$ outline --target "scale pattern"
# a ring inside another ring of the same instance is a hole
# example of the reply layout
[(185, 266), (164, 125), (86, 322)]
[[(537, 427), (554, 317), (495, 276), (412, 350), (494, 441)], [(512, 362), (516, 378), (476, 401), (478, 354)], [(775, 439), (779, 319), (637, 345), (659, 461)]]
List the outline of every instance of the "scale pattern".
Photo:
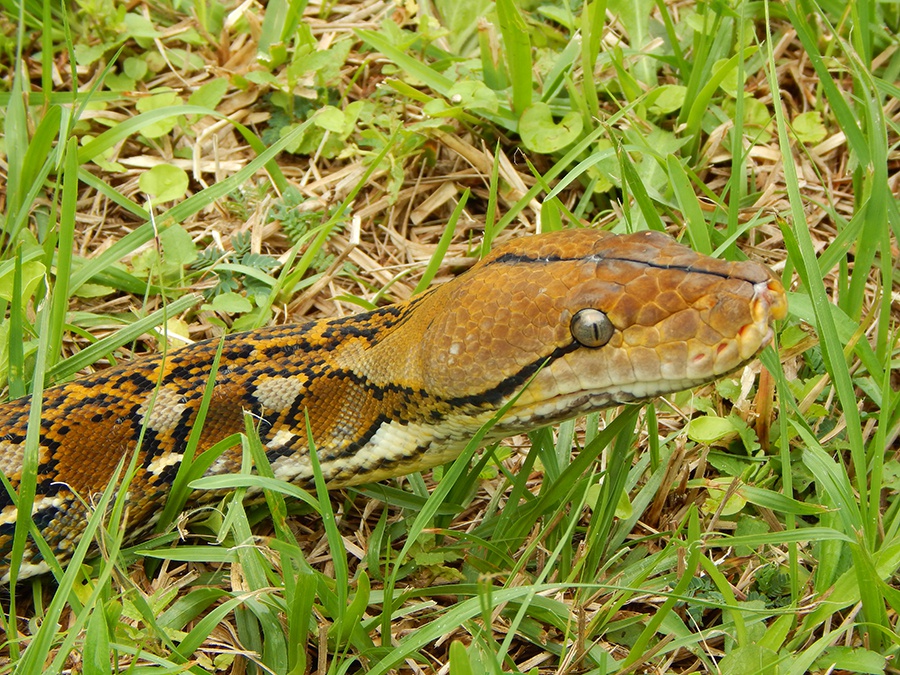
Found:
[[(253, 414), (275, 476), (304, 485), (311, 483), (306, 424), (307, 414), (322, 470), (332, 488), (370, 482), (434, 466), (456, 457), (474, 433), (514, 396), (520, 395), (492, 431), (493, 438), (518, 433), (604, 407), (689, 388), (715, 379), (744, 365), (772, 339), (771, 322), (786, 315), (784, 288), (766, 268), (753, 262), (727, 262), (698, 255), (663, 234), (648, 232), (617, 236), (590, 229), (524, 237), (498, 249), (460, 277), (407, 302), (351, 317), (269, 328), (226, 337), (210, 408), (203, 427), (198, 452), (243, 429), (243, 411)], [(129, 520), (138, 534), (157, 517), (181, 463), (219, 342), (212, 340), (106, 369), (44, 391), (39, 464), (33, 521), (60, 561), (70, 556), (84, 529), (92, 500), (107, 486), (119, 462), (137, 452), (137, 472), (128, 491)], [(0, 406), (0, 470), (16, 490), (20, 481), (30, 396)], [(613, 325), (612, 337), (602, 347), (585, 347), (573, 339), (570, 327), (574, 314), (585, 307), (602, 311)], [(0, 582), (8, 581), (9, 556), (17, 515), (14, 497), (0, 489)], [(241, 448), (229, 448), (210, 465), (207, 474), (236, 472), (242, 464)], [(19, 576), (23, 578), (49, 569), (30, 541)]]

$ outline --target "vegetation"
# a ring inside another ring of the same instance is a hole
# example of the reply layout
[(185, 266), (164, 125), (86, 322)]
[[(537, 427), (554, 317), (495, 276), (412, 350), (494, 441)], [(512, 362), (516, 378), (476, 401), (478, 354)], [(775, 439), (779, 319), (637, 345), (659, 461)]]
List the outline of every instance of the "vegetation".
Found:
[[(86, 546), (59, 575), (11, 587), (0, 603), (0, 673), (196, 673), (413, 672), (766, 673), (897, 672), (900, 550), (896, 274), (900, 181), (900, 4), (889, 2), (784, 1), (451, 0), (417, 3), (285, 1), (145, 0), (1, 0), (0, 41), (3, 197), (0, 203), (0, 379), (14, 398), (95, 367), (186, 340), (397, 301), (465, 267), (497, 242), (542, 228), (666, 229), (708, 255), (766, 261), (790, 287), (790, 314), (759, 364), (709, 388), (569, 423), (477, 453), (430, 475), (300, 500), (291, 486), (266, 491), (266, 504), (242, 503), (247, 486), (265, 477), (206, 478), (194, 487), (237, 486), (233, 496), (187, 524), (176, 515), (153, 542), (122, 549), (123, 513), (111, 488), (90, 524), (103, 556), (85, 561)], [(247, 456), (260, 456), (251, 428)]]

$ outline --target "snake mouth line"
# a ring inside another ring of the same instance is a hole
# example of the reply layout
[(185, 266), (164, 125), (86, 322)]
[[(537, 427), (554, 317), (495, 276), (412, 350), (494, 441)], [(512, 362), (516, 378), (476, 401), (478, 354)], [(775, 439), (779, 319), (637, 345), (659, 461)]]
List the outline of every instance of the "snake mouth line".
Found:
[[(552, 425), (593, 410), (625, 404), (645, 402), (657, 397), (675, 392), (699, 387), (740, 370), (752, 362), (756, 355), (742, 360), (727, 371), (710, 375), (702, 379), (689, 378), (659, 382), (637, 381), (613, 391), (602, 389), (598, 390), (563, 393), (544, 399), (537, 403), (529, 402), (519, 407), (515, 406), (498, 422), (497, 427), (503, 434), (518, 433), (538, 425)], [(760, 349), (768, 344), (774, 336), (771, 326), (761, 344)]]

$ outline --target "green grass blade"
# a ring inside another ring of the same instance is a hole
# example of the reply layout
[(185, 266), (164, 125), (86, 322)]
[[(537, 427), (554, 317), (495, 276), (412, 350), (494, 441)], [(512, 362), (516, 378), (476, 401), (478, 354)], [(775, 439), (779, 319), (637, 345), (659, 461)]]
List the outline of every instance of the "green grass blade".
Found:
[(500, 28), (505, 49), (506, 60), (513, 92), (512, 111), (517, 118), (531, 105), (533, 96), (531, 44), (528, 27), (513, 0), (497, 0), (496, 6)]
[(669, 178), (678, 203), (684, 215), (684, 219), (689, 239), (694, 250), (705, 255), (712, 255), (712, 244), (710, 239), (709, 228), (696, 195), (693, 190), (689, 179), (680, 162), (672, 155), (667, 155), (666, 160)]
[(71, 357), (60, 362), (51, 368), (46, 369), (46, 378), (51, 381), (60, 381), (84, 369), (115, 349), (135, 340), (155, 327), (161, 325), (170, 318), (177, 315), (200, 302), (201, 297), (193, 295), (188, 295), (173, 302), (167, 307), (156, 311), (109, 336), (97, 341)]
[(428, 288), (438, 271), (455, 232), (457, 222), (463, 211), (470, 195), (470, 191), (467, 187), (460, 197), (451, 215), (432, 256), (413, 292), (414, 296)]
[(75, 221), (77, 205), (78, 172), (77, 157), (78, 142), (76, 138), (70, 138), (67, 144), (60, 216), (58, 232), (54, 291), (50, 305), (46, 311), (50, 311), (49, 334), (43, 335), (48, 345), (48, 355), (47, 366), (51, 368), (56, 364), (60, 357), (66, 314), (68, 309), (69, 297), (68, 283), (70, 276), (76, 226)]

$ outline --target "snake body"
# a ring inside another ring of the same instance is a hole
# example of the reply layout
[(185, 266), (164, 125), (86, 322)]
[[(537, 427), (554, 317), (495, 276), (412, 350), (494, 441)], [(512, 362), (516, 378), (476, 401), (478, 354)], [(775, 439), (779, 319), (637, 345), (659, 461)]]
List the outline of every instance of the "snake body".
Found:
[[(663, 234), (648, 232), (617, 236), (588, 229), (521, 238), (497, 249), (468, 272), (409, 301), (347, 318), (324, 319), (301, 325), (272, 327), (226, 337), (197, 453), (243, 429), (243, 411), (252, 412), (275, 477), (309, 485), (313, 477), (307, 443), (307, 415), (321, 469), (329, 486), (336, 487), (375, 481), (438, 465), (458, 455), (469, 439), (511, 399), (516, 399), (492, 430), (492, 437), (511, 435), (608, 406), (693, 387), (732, 371), (754, 357), (772, 338), (771, 322), (786, 315), (784, 288), (764, 266), (751, 262), (727, 262), (699, 255)], [(160, 512), (183, 456), (220, 341), (209, 339), (171, 352), (111, 367), (47, 390), (43, 393), (37, 494), (31, 515), (38, 530), (60, 561), (70, 556), (85, 527), (92, 498), (105, 489), (121, 460), (137, 452), (137, 471), (128, 489), (129, 523), (148, 523)], [(30, 396), (0, 406), (0, 468), (15, 491), (20, 483)], [(0, 487), (0, 579), (8, 582), (9, 558), (17, 516), (15, 496)], [(239, 471), (243, 452), (237, 447), (225, 451), (208, 468), (207, 475)], [(18, 577), (24, 578), (50, 569), (30, 541)]]

